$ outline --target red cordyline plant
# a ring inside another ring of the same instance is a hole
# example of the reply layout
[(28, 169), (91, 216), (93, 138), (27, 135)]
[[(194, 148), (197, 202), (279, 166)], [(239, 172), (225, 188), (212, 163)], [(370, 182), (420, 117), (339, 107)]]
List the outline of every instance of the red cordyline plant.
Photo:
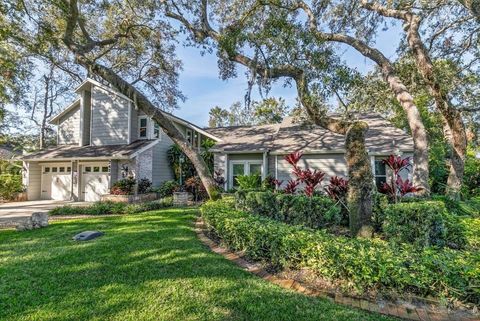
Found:
[(281, 180), (275, 179), (274, 178), (273, 183), (275, 186), (275, 190), (278, 190), (283, 183), (285, 181)]
[(399, 156), (390, 155), (387, 159), (382, 160), (382, 163), (389, 167), (393, 173), (390, 183), (386, 182), (382, 184), (379, 189), (382, 193), (386, 194), (396, 203), (398, 200), (398, 196), (402, 197), (409, 193), (414, 193), (420, 190), (420, 188), (415, 187), (412, 182), (408, 179), (404, 180), (401, 178), (400, 173), (403, 169), (407, 169), (410, 165), (411, 166), (409, 157), (403, 158), (403, 159)]
[(345, 197), (347, 193), (348, 189), (348, 180), (338, 176), (334, 176), (329, 179), (329, 184), (325, 189), (326, 192), (329, 197), (336, 201), (343, 200)]
[(285, 186), (284, 192), (287, 194), (295, 194), (297, 186), (299, 185), (299, 182), (296, 180), (289, 180), (287, 183), (286, 188)]
[(304, 193), (311, 198), (314, 194), (316, 187), (322, 182), (325, 175), (323, 172), (316, 170), (313, 171), (309, 169), (301, 169), (300, 167), (296, 166), (303, 155), (302, 151), (298, 151), (285, 156), (286, 161), (293, 166), (293, 172), (297, 178), (297, 182), (305, 183)]

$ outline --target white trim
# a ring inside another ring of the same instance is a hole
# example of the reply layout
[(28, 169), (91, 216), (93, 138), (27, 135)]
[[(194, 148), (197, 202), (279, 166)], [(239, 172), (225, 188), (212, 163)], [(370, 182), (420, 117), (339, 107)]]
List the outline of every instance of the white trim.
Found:
[(79, 135), (79, 144), (78, 144), (81, 148), (83, 145), (83, 140), (84, 114), (84, 108), (85, 102), (84, 95), (85, 91), (83, 91), (80, 95), (80, 116)]
[[(346, 150), (342, 149), (328, 150), (324, 149), (326, 150), (308, 150), (303, 152), (304, 155), (313, 154), (344, 154)], [(273, 155), (286, 155), (291, 153), (293, 151), (274, 151), (269, 154)]]
[(131, 125), (132, 117), (131, 119), (132, 111), (132, 105), (130, 101), (128, 103), (128, 143), (130, 144), (132, 142), (131, 139)]
[(113, 156), (103, 157), (79, 157), (61, 158), (57, 158), (53, 159), (49, 158), (35, 158), (22, 160), (25, 162), (62, 162), (75, 160), (80, 161), (90, 161), (88, 160), (94, 161), (100, 159), (118, 159), (127, 160), (131, 158), (132, 157), (126, 156), (121, 156), (111, 155)]
[(228, 190), (229, 181), (228, 176), (229, 178), (229, 172), (230, 174), (228, 163), (229, 165), (228, 154), (225, 154), (224, 167), (224, 172), (225, 170), (224, 176), (225, 180), (224, 187), (225, 191)]
[(135, 152), (131, 155), (128, 157), (131, 159), (137, 156), (143, 152), (153, 147), (161, 141), (159, 140), (153, 140), (152, 143), (149, 144), (143, 147)]
[(211, 134), (204, 130), (189, 122), (178, 117), (163, 111), (161, 111), (163, 115), (171, 120), (180, 124), (186, 127), (188, 127), (214, 140), (218, 141), (222, 141), (223, 140)]
[(109, 87), (95, 80), (90, 78), (86, 78), (75, 90), (76, 94), (77, 93), (84, 88), (81, 87), (83, 87), (88, 83), (89, 83), (98, 87), (106, 91), (110, 92), (119, 96), (123, 98), (128, 100), (128, 101), (132, 102), (134, 101), (125, 95), (112, 88)]
[[(149, 117), (146, 115), (140, 115), (142, 116), (138, 116), (138, 126), (137, 131), (138, 139), (148, 139), (149, 137)], [(145, 137), (141, 137), (140, 134), (141, 124), (141, 120), (142, 120), (145, 119), (146, 121), (146, 135)]]
[(233, 165), (236, 164), (243, 164), (244, 166), (244, 174), (242, 175), (250, 175), (250, 166), (251, 164), (255, 164), (262, 165), (261, 168), (261, 176), (263, 179), (264, 171), (263, 160), (233, 160), (229, 162), (229, 174), (228, 178), (229, 184), (229, 188), (233, 188)]
[(54, 124), (58, 125), (58, 123), (56, 123), (59, 119), (71, 110), (75, 108), (77, 103), (80, 104), (80, 103), (81, 97), (77, 98), (64, 109), (48, 121), (49, 124)]
[(262, 158), (263, 163), (262, 166), (263, 164), (262, 168), (263, 166), (262, 173), (262, 181), (265, 180), (266, 176), (266, 174), (268, 171), (267, 153), (268, 152), (264, 152), (263, 155), (263, 160)]
[(275, 179), (278, 179), (278, 155), (275, 155)]
[(194, 141), (193, 130), (190, 128), (186, 128), (185, 131), (185, 138), (187, 141), (188, 143), (188, 133), (190, 133), (190, 139), (189, 143), (192, 147), (193, 145), (193, 139)]

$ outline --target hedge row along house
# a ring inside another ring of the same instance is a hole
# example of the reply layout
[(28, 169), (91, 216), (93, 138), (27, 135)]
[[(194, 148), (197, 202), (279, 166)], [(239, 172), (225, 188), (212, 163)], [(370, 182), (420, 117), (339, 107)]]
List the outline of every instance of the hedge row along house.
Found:
[[(98, 201), (103, 194), (108, 194), (111, 187), (118, 180), (129, 176), (137, 179), (148, 178), (155, 187), (165, 181), (173, 179), (173, 172), (167, 158), (167, 152), (173, 142), (152, 119), (136, 108), (134, 101), (108, 86), (91, 79), (86, 79), (75, 91), (78, 95), (77, 99), (49, 121), (58, 126), (57, 146), (23, 156), (24, 168), (23, 177), (29, 200), (47, 199), (85, 201)], [(236, 177), (240, 175), (259, 174), (263, 179), (269, 176), (287, 182), (291, 177), (291, 169), (282, 156), (298, 150), (304, 151), (303, 166), (324, 171), (327, 179), (332, 176), (347, 176), (343, 136), (304, 122), (294, 122), (292, 118), (286, 118), (281, 124), (211, 128), (202, 128), (169, 113), (165, 113), (193, 146), (200, 149), (203, 139), (213, 139), (216, 143), (211, 150), (214, 154), (214, 169), (225, 178), (224, 190), (236, 187)], [(354, 116), (366, 121), (370, 127), (366, 142), (377, 185), (386, 180), (388, 172), (380, 160), (391, 154), (408, 156), (414, 151), (411, 137), (376, 114), (358, 114)]]

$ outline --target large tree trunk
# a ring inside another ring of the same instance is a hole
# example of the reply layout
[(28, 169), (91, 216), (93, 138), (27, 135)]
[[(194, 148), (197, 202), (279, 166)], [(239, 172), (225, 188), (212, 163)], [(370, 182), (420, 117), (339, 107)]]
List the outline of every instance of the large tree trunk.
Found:
[(429, 195), (430, 189), (428, 180), (429, 176), (429, 166), (428, 162), (429, 158), (427, 133), (417, 107), (414, 102), (414, 99), (405, 86), (396, 74), (392, 65), (388, 59), (378, 50), (355, 38), (346, 35), (336, 34), (326, 34), (318, 33), (319, 39), (325, 39), (330, 41), (341, 42), (346, 44), (356, 49), (361, 54), (375, 62), (379, 66), (383, 76), (406, 115), (412, 135), (414, 145), (413, 162), (413, 182), (415, 186), (419, 188), (418, 195)]
[(91, 73), (100, 77), (116, 88), (120, 92), (135, 101), (139, 109), (156, 121), (165, 132), (181, 149), (191, 161), (195, 168), (210, 198), (215, 199), (219, 198), (218, 188), (208, 167), (198, 151), (192, 147), (186, 139), (178, 130), (171, 121), (138, 90), (110, 69), (97, 63), (88, 60), (82, 56), (77, 56), (77, 61), (89, 70)]
[(306, 110), (309, 117), (315, 124), (339, 134), (345, 135), (345, 158), (347, 163), (349, 184), (347, 199), (347, 204), (349, 211), (349, 224), (351, 236), (370, 237), (373, 235), (372, 221), (372, 194), (374, 186), (371, 164), (365, 145), (365, 135), (369, 128), (367, 123), (362, 121), (346, 121), (334, 119), (326, 115), (319, 107), (316, 100), (310, 94), (304, 77), (296, 77), (296, 82), (299, 99)]
[(433, 64), (423, 43), (419, 34), (420, 18), (411, 14), (407, 14), (404, 26), (407, 33), (407, 39), (409, 46), (413, 53), (418, 68), (429, 89), (430, 93), (434, 99), (436, 107), (442, 114), (451, 132), (451, 139), (449, 140), (451, 147), (451, 163), (449, 175), (447, 183), (448, 188), (447, 193), (454, 197), (458, 197), (463, 180), (465, 157), (467, 144), (465, 128), (460, 112), (452, 106), (447, 94), (441, 87), (435, 75)]
[(356, 122), (350, 126), (347, 132), (345, 141), (346, 153), (345, 155), (348, 167), (349, 187), (347, 197), (347, 201), (349, 212), (349, 219), (350, 231), (355, 235), (363, 237), (371, 237), (373, 234), (373, 229), (371, 225), (372, 203), (373, 178), (370, 161), (365, 145), (365, 135), (368, 129), (365, 123), (361, 122)]

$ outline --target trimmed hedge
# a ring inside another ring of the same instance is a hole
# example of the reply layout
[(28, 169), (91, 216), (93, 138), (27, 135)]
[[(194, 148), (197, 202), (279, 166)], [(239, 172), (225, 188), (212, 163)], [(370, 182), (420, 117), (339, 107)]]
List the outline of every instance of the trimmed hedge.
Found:
[(238, 191), (236, 194), (237, 208), (248, 211), (254, 214), (271, 218), (292, 225), (301, 225), (315, 229), (339, 224), (341, 220), (341, 208), (336, 202), (327, 197), (319, 196), (309, 197), (302, 195), (294, 195), (290, 194), (274, 193), (270, 191)]
[(439, 201), (423, 201), (421, 202), (400, 203), (388, 205), (385, 209), (385, 218), (383, 224), (383, 230), (389, 241), (397, 243), (408, 243), (420, 247), (437, 246), (442, 247), (447, 246), (455, 248), (461, 248), (465, 246), (466, 242), (464, 227), (457, 216), (448, 212), (443, 202)]
[(88, 206), (74, 206), (66, 205), (52, 209), (49, 213), (51, 215), (97, 215), (120, 214), (131, 214), (160, 209), (172, 206), (173, 202), (172, 198), (165, 198), (163, 199), (144, 203), (132, 204), (108, 201), (104, 202), (97, 202)]
[(314, 230), (286, 224), (268, 218), (252, 215), (243, 211), (235, 210), (230, 202), (220, 201), (209, 201), (201, 207), (201, 213), (207, 227), (233, 250), (243, 251), (252, 259), (265, 261), (282, 268), (307, 268), (323, 278), (339, 284), (344, 290), (355, 290), (359, 292), (371, 289), (414, 293), (418, 295), (451, 298), (478, 304), (480, 300), (480, 253), (446, 249), (442, 250), (431, 248), (417, 249), (409, 245), (396, 245), (377, 239), (352, 239), (340, 236), (334, 236), (322, 230)]

